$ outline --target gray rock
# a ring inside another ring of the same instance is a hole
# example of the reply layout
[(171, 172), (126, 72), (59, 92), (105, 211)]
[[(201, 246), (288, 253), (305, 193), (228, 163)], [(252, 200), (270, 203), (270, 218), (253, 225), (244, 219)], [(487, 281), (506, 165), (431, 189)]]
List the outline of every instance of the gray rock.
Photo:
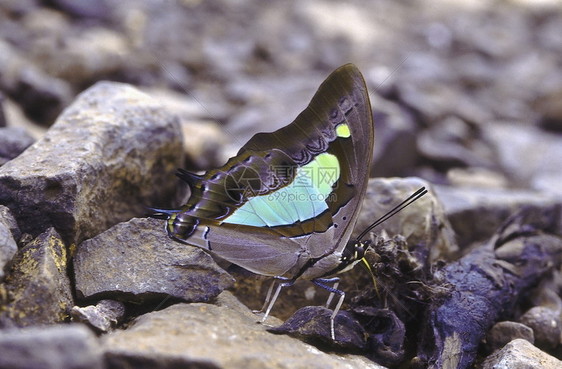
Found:
[(148, 94), (157, 100), (170, 112), (178, 116), (184, 140), (184, 151), (186, 155), (186, 166), (190, 168), (200, 170), (214, 168), (221, 166), (227, 161), (228, 157), (224, 155), (223, 150), (229, 140), (224, 128), (215, 122), (213, 117), (203, 104), (189, 96), (161, 89), (144, 89)]
[(17, 225), (14, 224), (15, 222), (8, 209), (0, 205), (0, 282), (4, 279), (5, 273), (9, 267), (10, 263), (17, 251), (17, 245), (14, 239), (14, 234), (10, 226), (15, 225), (17, 230)]
[(9, 96), (20, 104), (28, 116), (34, 120), (42, 123), (48, 125), (52, 123), (63, 108), (71, 100), (71, 89), (67, 82), (50, 76), (25, 59), (22, 55), (9, 44), (4, 41), (0, 40), (0, 88)]
[(527, 326), (517, 322), (507, 321), (503, 321), (495, 324), (488, 332), (486, 336), (486, 343), (489, 351), (493, 352), (503, 347), (510, 342), (517, 338), (528, 340), (532, 345), (534, 342), (534, 337), (533, 330)]
[(411, 109), (425, 122), (433, 122), (450, 115), (454, 115), (459, 105), (468, 98), (463, 95), (454, 85), (455, 76), (452, 72), (451, 67), (444, 58), (425, 52), (421, 52), (410, 55), (408, 59), (404, 61), (403, 69), (399, 75), (396, 84), (397, 92), (401, 103)]
[[(92, 82), (101, 80), (113, 75), (118, 75), (124, 68), (127, 60), (126, 55), (130, 54), (130, 45), (123, 34), (107, 28), (97, 27), (77, 27), (73, 29), (69, 26), (69, 32), (63, 32), (59, 34), (47, 32), (45, 37), (32, 40), (33, 44), (31, 48), (31, 58), (37, 62), (51, 75), (79, 86), (91, 84)], [(96, 7), (102, 4), (98, 2)]]
[(127, 301), (160, 301), (168, 296), (186, 301), (208, 301), (233, 284), (233, 279), (224, 270), (217, 266), (211, 257), (203, 250), (174, 241), (165, 234), (163, 221), (154, 219), (135, 219), (119, 224), (99, 235), (80, 244), (74, 258), (74, 266), (77, 294), (79, 298), (103, 297)]
[(18, 242), (22, 235), (19, 228), (17, 223), (10, 210), (10, 209), (0, 204), (0, 224), (2, 224), (9, 229), (15, 241)]
[(444, 208), (446, 214), (456, 234), (459, 245), (462, 248), (474, 242), (483, 241), (489, 238), (502, 223), (511, 215), (522, 208), (528, 206), (539, 209), (556, 204), (560, 204), (560, 198), (553, 195), (545, 194), (533, 191), (490, 188), (465, 187), (461, 188), (439, 185), (434, 185), (433, 187)]
[(439, 257), (445, 257), (457, 250), (453, 232), (443, 210), (443, 206), (428, 182), (415, 177), (399, 178), (370, 179), (363, 205), (352, 237), (356, 236), (371, 224), (404, 200), (421, 187), (426, 187), (430, 192), (398, 213), (372, 231), (379, 234), (383, 229), (390, 236), (400, 234), (406, 237), (409, 247), (414, 249), (420, 247), (427, 251), (429, 260), (434, 260)]
[(228, 135), (232, 137), (230, 150), (230, 154), (235, 154), (242, 145), (258, 132), (272, 132), (292, 122), (306, 106), (319, 84), (327, 75), (317, 74), (313, 76), (309, 73), (297, 76), (285, 76), (281, 78), (238, 78), (229, 84), (226, 91), (231, 99), (245, 103), (245, 107), (233, 112), (225, 129)]
[(406, 110), (395, 103), (375, 95), (371, 97), (371, 101), (376, 129), (376, 142), (374, 148), (374, 161), (372, 165), (371, 173), (377, 177), (384, 177), (399, 176), (411, 169), (415, 164), (418, 157), (418, 150), (416, 144), (416, 127), (414, 123), (413, 118)]
[(0, 368), (11, 369), (101, 369), (105, 367), (99, 343), (94, 334), (82, 325), (73, 324), (71, 325), (58, 325), (49, 327), (0, 330)]
[[(459, 32), (456, 36), (461, 44), (467, 47), (473, 48), (485, 55), (498, 57), (507, 57), (518, 54), (521, 45), (531, 43), (530, 37), (529, 28), (526, 22), (531, 21), (524, 16), (524, 13), (515, 8), (503, 7), (498, 7), (497, 11), (491, 11), (485, 19), (482, 17), (467, 17), (463, 18), (463, 22), (455, 23), (455, 33)], [(464, 27), (469, 27), (475, 31), (468, 34), (460, 32)]]
[(543, 306), (537, 306), (530, 309), (522, 315), (519, 319), (521, 323), (531, 328), (534, 333), (536, 345), (544, 349), (554, 349), (562, 344), (562, 324), (559, 312)]
[(524, 339), (515, 339), (504, 347), (488, 357), (482, 365), (482, 369), (538, 369), (557, 369), (562, 367), (562, 362), (554, 357), (540, 350)]
[(219, 167), (224, 164), (227, 160), (222, 150), (226, 146), (227, 140), (225, 133), (216, 123), (208, 121), (188, 121), (181, 124), (184, 140), (184, 149), (186, 156), (186, 162), (188, 167), (195, 168), (200, 170)]
[(560, 168), (562, 168), (562, 147), (559, 135), (542, 131), (535, 127), (514, 123), (502, 123), (496, 122), (482, 127), (483, 138), (488, 141), (497, 153), (496, 159), (499, 166), (511, 179), (514, 184), (542, 191), (548, 190), (557, 195), (561, 194), (560, 186), (547, 186), (548, 179), (553, 176), (560, 179)]
[(556, 311), (562, 312), (562, 296), (558, 292), (559, 286), (562, 281), (562, 274), (558, 271), (553, 274), (552, 278), (545, 279), (536, 287), (532, 289), (527, 298), (531, 306), (543, 306)]
[(296, 339), (285, 335), (275, 335), (266, 331), (267, 327), (257, 323), (259, 317), (253, 314), (229, 293), (225, 292), (220, 295), (216, 305), (199, 303), (174, 305), (163, 310), (146, 314), (136, 319), (128, 329), (121, 331), (114, 331), (103, 337), (103, 345), (109, 367), (169, 368), (168, 364), (172, 361), (179, 367), (250, 369), (266, 368), (305, 368), (310, 369), (343, 368), (384, 368), (364, 357), (349, 355), (341, 355), (326, 353)]
[(21, 155), (0, 168), (0, 203), (9, 207), (15, 215), (23, 231), (36, 235), (51, 226), (55, 226), (69, 245), (93, 236), (119, 222), (144, 213), (147, 205), (165, 206), (176, 191), (176, 182), (170, 180), (170, 175), (182, 162), (182, 142), (177, 120), (146, 95), (127, 85), (117, 83), (101, 82), (82, 93), (70, 107), (62, 114), (44, 137), (29, 148)]
[(497, 171), (487, 169), (480, 167), (464, 167), (466, 168), (455, 167), (447, 171), (447, 181), (451, 186), (456, 187), (491, 188), (500, 189), (504, 189), (508, 188), (509, 182), (507, 178)]
[(463, 120), (457, 117), (447, 117), (436, 122), (428, 129), (423, 131), (419, 136), (417, 142), (420, 152), (424, 157), (437, 165), (442, 167), (457, 166), (465, 167), (478, 166), (488, 166), (494, 153), (478, 139), (477, 135), (471, 127)]
[(4, 160), (8, 161), (16, 157), (22, 153), (26, 148), (33, 144), (35, 140), (21, 127), (7, 127), (3, 128), (0, 128), (0, 160), (4, 159)]
[(84, 307), (74, 306), (70, 312), (72, 320), (76, 322), (82, 322), (87, 324), (101, 332), (107, 332), (116, 326), (122, 319), (125, 313), (125, 307), (123, 303), (113, 300), (101, 300), (95, 305), (91, 305)]
[(27, 134), (32, 137), (35, 141), (39, 139), (44, 135), (47, 130), (47, 128), (38, 125), (30, 120), (25, 114), (17, 103), (10, 99), (6, 99), (3, 104), (6, 121), (8, 127), (20, 127), (24, 129)]
[(7, 293), (7, 300), (0, 310), (0, 326), (15, 326), (20, 327), (54, 323), (63, 321), (67, 319), (70, 308), (74, 305), (72, 295), (70, 283), (67, 273), (67, 253), (65, 244), (54, 229), (50, 228), (18, 251), (11, 268), (5, 279), (5, 286)]

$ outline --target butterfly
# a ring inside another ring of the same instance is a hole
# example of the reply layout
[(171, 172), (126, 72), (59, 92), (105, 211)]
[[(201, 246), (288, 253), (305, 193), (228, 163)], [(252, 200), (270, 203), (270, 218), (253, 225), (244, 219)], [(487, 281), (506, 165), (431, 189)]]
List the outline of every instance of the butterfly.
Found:
[(199, 175), (180, 169), (176, 174), (190, 186), (191, 194), (187, 203), (178, 210), (155, 209), (154, 216), (167, 219), (166, 228), (169, 237), (189, 245), (199, 247), (228, 261), (257, 274), (276, 277), (280, 282), (272, 298), (270, 289), (263, 307), (267, 306), (262, 322), (267, 318), (282, 288), (290, 286), (298, 279), (306, 279), (331, 292), (328, 305), (335, 293), (339, 298), (331, 317), (331, 336), (335, 341), (334, 320), (344, 300), (345, 293), (337, 288), (339, 280), (336, 275), (349, 269), (362, 260), (369, 241), (350, 239), (366, 191), (374, 145), (374, 127), (368, 91), (362, 74), (354, 64), (346, 64), (333, 71), (321, 85), (304, 111), (290, 124), (274, 132), (256, 134), (223, 166)]

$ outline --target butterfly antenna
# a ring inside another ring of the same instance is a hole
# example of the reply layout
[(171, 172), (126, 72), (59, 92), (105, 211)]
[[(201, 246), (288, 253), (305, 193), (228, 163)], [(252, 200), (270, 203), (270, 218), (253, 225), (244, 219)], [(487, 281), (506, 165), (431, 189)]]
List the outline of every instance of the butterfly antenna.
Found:
[(172, 214), (180, 212), (180, 210), (165, 209), (161, 209), (157, 208), (147, 207), (146, 209), (151, 212), (146, 214), (146, 216), (153, 218), (166, 220), (170, 218)]
[[(423, 196), (428, 192), (424, 187), (422, 187), (380, 218), (374, 222), (368, 227), (357, 237), (357, 241), (360, 241), (368, 232), (388, 219)], [(364, 256), (361, 260), (363, 265), (367, 270), (371, 276), (375, 290), (376, 294), (380, 297), (377, 281), (370, 264)]]
[(357, 241), (359, 241), (370, 231), (374, 228), (387, 220), (426, 194), (427, 194), (428, 190), (424, 187), (422, 187), (399, 204), (389, 211), (384, 215), (374, 222), (368, 227), (357, 237)]

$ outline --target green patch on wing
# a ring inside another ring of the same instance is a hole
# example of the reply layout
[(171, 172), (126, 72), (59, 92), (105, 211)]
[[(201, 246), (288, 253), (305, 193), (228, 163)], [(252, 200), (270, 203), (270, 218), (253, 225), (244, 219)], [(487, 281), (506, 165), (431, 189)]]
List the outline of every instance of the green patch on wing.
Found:
[(265, 195), (257, 196), (251, 198), (222, 222), (227, 223), (261, 227), (268, 226), (274, 226), (291, 225), (298, 221), (304, 222), (317, 216), (328, 209), (327, 201), (333, 190), (334, 185), (340, 177), (340, 168), (338, 159), (334, 154), (323, 153), (316, 156), (314, 160), (304, 166), (298, 168), (294, 179), (292, 183), (278, 190)]

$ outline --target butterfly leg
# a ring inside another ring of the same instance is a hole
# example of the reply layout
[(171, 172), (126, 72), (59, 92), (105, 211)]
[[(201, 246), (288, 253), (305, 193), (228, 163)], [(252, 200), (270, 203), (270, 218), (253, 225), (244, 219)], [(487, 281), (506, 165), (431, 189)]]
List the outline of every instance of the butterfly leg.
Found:
[(264, 303), (261, 309), (259, 310), (253, 310), (253, 313), (257, 313), (256, 314), (264, 312), (268, 306), (271, 299), (272, 294), (274, 286), (275, 286), (278, 281), (289, 281), (290, 279), (285, 277), (277, 276), (273, 278), (271, 283), (268, 289)]
[[(334, 324), (335, 318), (341, 307), (345, 298), (345, 292), (337, 289), (339, 282), (339, 278), (336, 277), (332, 278), (318, 278), (311, 281), (318, 286), (323, 288), (330, 292), (330, 295), (326, 304), (328, 307), (335, 294), (339, 295), (339, 299), (336, 305), (330, 318), (330, 325), (331, 337), (335, 342), (335, 331)], [(327, 285), (326, 283), (334, 283), (333, 287)]]
[[(334, 292), (330, 292), (330, 294), (326, 302), (325, 307), (328, 308), (330, 307), (332, 301), (335, 294)], [(337, 290), (337, 289), (339, 285), (339, 277), (332, 286), (332, 289)], [(332, 278), (335, 279), (336, 279), (336, 278)]]
[(265, 300), (260, 310), (253, 310), (253, 313), (257, 314), (262, 313), (264, 312), (269, 303), (273, 290), (274, 285), (275, 287), (276, 281), (277, 280), (273, 279), (268, 289)]
[[(261, 321), (263, 323), (267, 318), (274, 304), (277, 299), (282, 288), (292, 286), (295, 282), (295, 280), (284, 277), (276, 276), (269, 289), (263, 306), (261, 310), (262, 312), (265, 308), (265, 313)], [(272, 298), (271, 295), (275, 283), (278, 279), (280, 281)]]

